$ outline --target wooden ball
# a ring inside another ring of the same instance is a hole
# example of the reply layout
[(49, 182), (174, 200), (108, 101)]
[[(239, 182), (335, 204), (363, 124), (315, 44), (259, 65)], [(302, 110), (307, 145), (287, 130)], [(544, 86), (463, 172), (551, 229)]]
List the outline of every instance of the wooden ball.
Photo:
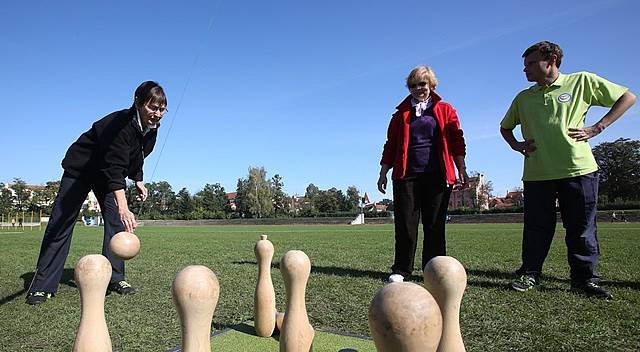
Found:
[(121, 259), (126, 260), (130, 259), (134, 257), (139, 253), (140, 249), (140, 242), (138, 238), (135, 234), (129, 232), (123, 231), (113, 236), (110, 242), (110, 247), (111, 253)]

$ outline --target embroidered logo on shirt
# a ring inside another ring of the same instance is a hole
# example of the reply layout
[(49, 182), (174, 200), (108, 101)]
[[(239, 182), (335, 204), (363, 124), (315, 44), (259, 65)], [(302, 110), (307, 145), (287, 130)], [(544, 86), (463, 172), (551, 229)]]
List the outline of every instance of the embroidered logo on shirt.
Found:
[(571, 94), (567, 93), (562, 93), (564, 94), (560, 94), (557, 98), (558, 102), (563, 103), (569, 102), (570, 101), (572, 97)]

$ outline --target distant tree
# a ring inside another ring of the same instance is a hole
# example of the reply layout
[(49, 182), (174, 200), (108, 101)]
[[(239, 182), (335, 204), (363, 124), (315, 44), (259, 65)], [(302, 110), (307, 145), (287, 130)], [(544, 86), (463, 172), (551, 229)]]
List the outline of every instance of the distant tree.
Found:
[(40, 208), (44, 214), (50, 215), (52, 211), (55, 200), (57, 196), (58, 191), (60, 187), (60, 180), (50, 181), (46, 182), (45, 189), (39, 193)]
[[(476, 190), (476, 194), (477, 204), (474, 204), (476, 208), (486, 208), (494, 190), (492, 182), (485, 179), (484, 177), (484, 182), (479, 183)], [(470, 177), (478, 177), (480, 180), (481, 173), (477, 171), (471, 171), (469, 174)]]
[(601, 196), (605, 196), (609, 202), (620, 200), (636, 200), (640, 199), (640, 141), (624, 138), (620, 138), (612, 142), (604, 142), (599, 144), (593, 148), (593, 153), (600, 170), (600, 177), (599, 192)]
[(7, 189), (4, 183), (0, 183), (0, 214), (7, 214), (13, 211), (13, 204), (11, 191)]
[(354, 186), (350, 186), (347, 188), (346, 197), (346, 211), (355, 211), (359, 209), (360, 203), (361, 198), (358, 189)]
[(225, 189), (218, 183), (213, 184), (206, 184), (202, 190), (196, 194), (195, 198), (198, 198), (198, 204), (202, 209), (205, 218), (224, 218), (227, 210), (227, 199)]
[(270, 182), (266, 178), (267, 171), (262, 167), (253, 167), (249, 169), (247, 198), (248, 202), (248, 208), (250, 216), (259, 218), (266, 217), (270, 217), (273, 213), (273, 206)]
[(250, 167), (248, 171), (248, 175), (246, 179), (238, 179), (238, 185), (236, 203), (238, 200), (240, 196), (240, 206), (243, 216), (257, 218), (270, 217), (273, 213), (273, 203), (271, 182), (266, 177), (267, 173), (264, 167)]
[(236, 191), (236, 197), (235, 202), (236, 206), (236, 210), (240, 215), (241, 217), (245, 217), (248, 211), (247, 193), (248, 191), (248, 180), (243, 178), (239, 178), (237, 182)]
[(309, 204), (310, 210), (317, 209), (317, 199), (320, 194), (320, 192), (319, 188), (312, 183), (307, 186), (305, 194), (305, 198), (309, 201)]
[(478, 205), (484, 208), (488, 206), (489, 199), (493, 196), (493, 190), (494, 190), (492, 181), (485, 181), (484, 183), (480, 184), (479, 188), (478, 197)]
[(194, 201), (189, 192), (186, 188), (182, 188), (177, 194), (176, 198), (175, 207), (175, 212), (179, 219), (192, 219), (194, 215), (193, 214), (195, 207)]
[(148, 217), (153, 219), (160, 218), (165, 218), (172, 215), (173, 206), (176, 200), (176, 195), (171, 186), (167, 181), (162, 181), (158, 182), (153, 182), (146, 184), (146, 186), (148, 193), (148, 199), (142, 204), (143, 213)]
[(342, 191), (334, 187), (333, 187), (328, 190), (324, 191), (320, 190), (318, 195), (315, 198), (315, 206), (319, 212), (324, 213), (334, 213), (344, 209), (346, 202), (346, 198), (343, 194)]
[(29, 191), (26, 187), (26, 182), (19, 178), (14, 178), (13, 185), (12, 183), (11, 187), (14, 193), (13, 200), (14, 210), (20, 213), (24, 210), (26, 210), (31, 195)]
[(387, 206), (387, 211), (393, 211), (394, 209), (394, 207), (393, 200), (384, 198), (380, 203)]
[(288, 214), (290, 206), (289, 200), (289, 196), (283, 191), (284, 184), (283, 183), (282, 178), (279, 174), (275, 174), (272, 178), (271, 181), (272, 192), (274, 213), (277, 215), (281, 215)]

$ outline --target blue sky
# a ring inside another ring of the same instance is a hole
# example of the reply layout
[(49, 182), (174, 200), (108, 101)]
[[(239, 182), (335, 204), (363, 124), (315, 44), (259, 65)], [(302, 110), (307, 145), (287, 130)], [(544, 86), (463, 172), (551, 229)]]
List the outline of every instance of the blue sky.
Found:
[[(457, 109), (467, 141), (467, 167), (485, 174), (499, 196), (521, 184), (522, 156), (510, 150), (498, 134), (499, 123), (515, 94), (529, 85), (522, 73), (522, 51), (539, 40), (555, 41), (565, 50), (561, 72), (591, 71), (640, 93), (640, 26), (636, 25), (640, 4), (637, 0), (585, 1), (346, 1), (211, 1), (116, 1), (112, 2), (50, 1), (6, 2), (0, 10), (0, 99), (3, 108), (0, 117), (0, 182), (9, 183), (17, 176), (33, 185), (61, 178), (60, 162), (68, 146), (98, 118), (131, 105), (133, 91), (143, 80), (156, 80), (164, 87), (170, 101), (155, 151), (145, 162), (145, 181), (168, 181), (177, 193), (183, 186), (196, 193), (207, 183), (221, 183), (227, 191), (235, 191), (237, 179), (246, 176), (249, 166), (265, 166), (269, 176), (281, 174), (288, 194), (303, 194), (309, 182), (323, 189), (354, 185), (373, 200), (388, 199), (376, 190), (380, 156), (391, 112), (405, 96), (404, 78), (413, 67), (425, 63), (434, 69), (440, 82), (436, 91)], [(640, 139), (640, 108), (636, 106), (590, 144), (622, 138)], [(606, 110), (594, 107), (587, 116), (587, 123), (594, 123)]]

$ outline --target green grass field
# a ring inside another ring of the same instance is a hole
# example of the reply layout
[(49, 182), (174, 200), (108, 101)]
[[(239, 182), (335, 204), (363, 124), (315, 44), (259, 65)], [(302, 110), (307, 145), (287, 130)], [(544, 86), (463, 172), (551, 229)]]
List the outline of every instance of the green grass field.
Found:
[[(384, 285), (393, 259), (393, 225), (338, 226), (301, 226), (140, 227), (136, 232), (142, 243), (141, 255), (128, 262), (127, 278), (139, 290), (138, 294), (126, 297), (110, 294), (106, 299), (106, 315), (114, 351), (164, 351), (180, 346), (180, 326), (170, 293), (171, 282), (178, 271), (190, 264), (204, 264), (217, 273), (221, 286), (220, 299), (214, 315), (214, 327), (218, 329), (239, 324), (253, 318), (253, 294), (257, 272), (253, 247), (260, 234), (266, 233), (275, 246), (273, 276), (279, 312), (284, 310), (284, 285), (276, 264), (288, 249), (304, 250), (312, 261), (312, 271), (307, 290), (307, 308), (312, 325), (317, 329), (360, 335), (369, 335), (367, 320), (368, 306), (375, 292)], [(506, 288), (520, 262), (521, 224), (481, 225), (450, 224), (447, 229), (448, 254), (457, 258), (467, 269), (468, 283), (461, 310), (462, 334), (468, 351), (639, 351), (640, 344), (640, 223), (601, 223), (598, 227), (602, 253), (599, 268), (605, 284), (616, 298), (611, 303), (570, 294), (563, 232), (560, 225), (544, 269), (543, 287), (532, 292), (518, 293)], [(24, 305), (24, 294), (33, 274), (43, 230), (26, 230), (20, 234), (13, 230), (0, 230), (0, 351), (71, 351), (80, 315), (80, 297), (73, 281), (73, 265), (83, 255), (101, 252), (102, 229), (77, 226), (57, 297), (39, 306)], [(421, 283), (421, 270), (411, 279)]]

